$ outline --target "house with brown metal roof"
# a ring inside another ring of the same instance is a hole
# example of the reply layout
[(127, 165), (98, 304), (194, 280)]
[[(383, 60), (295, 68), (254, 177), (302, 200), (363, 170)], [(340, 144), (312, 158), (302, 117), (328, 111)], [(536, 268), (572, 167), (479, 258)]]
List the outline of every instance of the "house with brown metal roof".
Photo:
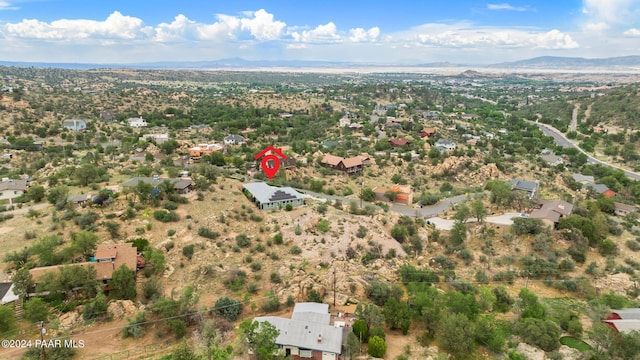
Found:
[(96, 269), (96, 280), (104, 282), (110, 280), (114, 271), (122, 265), (124, 265), (131, 270), (136, 271), (138, 267), (139, 260), (137, 254), (137, 249), (130, 243), (121, 243), (119, 244), (102, 244), (98, 245), (92, 261), (62, 265), (58, 265), (34, 268), (29, 270), (33, 279), (36, 284), (41, 277), (48, 273), (58, 273), (63, 266), (81, 266), (85, 267), (92, 266)]
[(366, 156), (360, 155), (348, 158), (344, 158), (328, 154), (323, 157), (321, 161), (321, 165), (331, 168), (335, 170), (343, 172), (350, 175), (363, 171), (364, 166), (370, 164), (370, 158)]

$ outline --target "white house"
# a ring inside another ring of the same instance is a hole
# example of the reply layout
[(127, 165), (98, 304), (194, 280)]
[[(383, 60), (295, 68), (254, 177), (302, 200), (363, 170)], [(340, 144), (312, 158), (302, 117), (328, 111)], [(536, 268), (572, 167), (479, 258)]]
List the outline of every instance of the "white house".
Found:
[(223, 141), (225, 145), (237, 145), (244, 144), (246, 140), (243, 136), (235, 134), (230, 134), (232, 135), (228, 135), (223, 138)]
[(446, 140), (439, 139), (434, 145), (435, 148), (441, 151), (452, 151), (456, 149), (456, 144), (453, 142)]
[(86, 122), (85, 120), (77, 119), (69, 119), (67, 120), (63, 120), (63, 122), (62, 126), (67, 129), (73, 131), (81, 131), (86, 129)]
[(13, 302), (19, 299), (19, 298), (13, 291), (14, 286), (13, 283), (0, 283), (0, 305), (2, 305)]
[(22, 195), (26, 192), (27, 186), (27, 182), (24, 180), (20, 180), (8, 179), (4, 178), (0, 183), (0, 200), (9, 200), (9, 204), (12, 204), (12, 200)]
[(148, 125), (147, 121), (140, 117), (132, 117), (127, 120), (127, 122), (129, 126), (137, 128), (142, 127), (147, 127)]

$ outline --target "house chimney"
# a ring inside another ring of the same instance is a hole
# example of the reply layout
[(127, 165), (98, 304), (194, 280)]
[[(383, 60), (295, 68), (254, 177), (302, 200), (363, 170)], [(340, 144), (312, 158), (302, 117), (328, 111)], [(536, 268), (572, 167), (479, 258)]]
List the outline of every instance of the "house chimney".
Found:
[(323, 335), (319, 334), (317, 340), (318, 343), (321, 343), (322, 341), (322, 336)]

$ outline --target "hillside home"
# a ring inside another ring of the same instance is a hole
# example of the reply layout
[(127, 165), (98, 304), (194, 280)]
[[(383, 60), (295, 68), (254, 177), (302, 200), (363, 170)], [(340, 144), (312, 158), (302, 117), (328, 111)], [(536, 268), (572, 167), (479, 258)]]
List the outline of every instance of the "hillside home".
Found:
[(593, 191), (597, 194), (603, 195), (605, 197), (614, 197), (617, 193), (606, 186), (608, 185), (602, 184), (591, 183), (587, 183), (583, 185), (584, 190), (585, 189), (591, 190)]
[(575, 174), (572, 174), (572, 178), (577, 182), (583, 184), (583, 185), (589, 183), (594, 183), (595, 179), (594, 176), (585, 175), (577, 173), (573, 173)]
[(410, 143), (409, 142), (407, 139), (401, 138), (390, 138), (389, 141), (392, 147), (402, 147)]
[(353, 157), (348, 158), (344, 158), (328, 154), (323, 157), (321, 161), (321, 165), (327, 167), (331, 168), (334, 170), (340, 171), (348, 175), (354, 174), (363, 171), (364, 166), (370, 164), (370, 158), (367, 156), (360, 155)]
[(348, 127), (351, 123), (351, 118), (347, 117), (348, 116), (344, 116), (340, 118), (338, 122), (338, 126), (344, 128), (344, 127)]
[(567, 202), (562, 200), (537, 200), (536, 204), (538, 208), (531, 211), (530, 216), (532, 218), (537, 218), (542, 220), (547, 225), (553, 228), (558, 224), (560, 218), (569, 216), (572, 214), (573, 204)]
[(137, 255), (137, 249), (130, 243), (122, 243), (118, 244), (98, 244), (94, 257), (89, 262), (74, 263), (63, 265), (58, 265), (34, 268), (29, 270), (35, 284), (47, 273), (57, 273), (65, 266), (81, 266), (85, 267), (92, 266), (96, 269), (96, 280), (105, 282), (111, 279), (114, 271), (122, 265), (124, 265), (135, 273), (143, 262)]
[(343, 335), (343, 328), (331, 325), (331, 320), (327, 304), (313, 303), (296, 303), (291, 318), (271, 316), (256, 317), (253, 321), (262, 322), (267, 322), (274, 326), (279, 332), (275, 341), (281, 355), (288, 356), (295, 360), (305, 359), (322, 360), (338, 360), (342, 351)]
[(441, 152), (447, 152), (452, 151), (456, 149), (456, 144), (453, 142), (446, 140), (439, 139), (433, 146)]
[(142, 135), (142, 139), (149, 142), (153, 142), (158, 145), (159, 145), (169, 140), (169, 136), (168, 133), (162, 133), (160, 134), (146, 134)]
[(14, 286), (13, 283), (6, 283), (2, 282), (4, 283), (0, 283), (0, 305), (4, 305), (15, 301), (19, 299), (19, 298), (13, 291)]
[(148, 125), (147, 121), (140, 117), (132, 117), (127, 120), (128, 125), (131, 127), (137, 128), (142, 127), (147, 127)]
[(188, 193), (192, 190), (194, 185), (192, 180), (188, 178), (163, 178), (156, 176), (153, 177), (135, 177), (128, 180), (121, 184), (121, 187), (123, 190), (128, 189), (135, 189), (138, 185), (139, 181), (140, 182), (151, 184), (156, 190), (158, 185), (166, 181), (170, 182), (173, 186), (174, 193), (183, 195)]
[(81, 131), (86, 130), (87, 125), (85, 120), (77, 119), (69, 119), (67, 120), (63, 120), (62, 126), (66, 129), (70, 130), (71, 131)]
[(230, 134), (232, 135), (228, 135), (223, 138), (223, 143), (226, 145), (239, 145), (243, 144), (247, 141), (246, 140), (243, 136), (235, 134)]
[(430, 128), (424, 128), (421, 132), (420, 130), (419, 136), (422, 138), (429, 138), (436, 135), (436, 129), (432, 127), (428, 127)]
[(615, 212), (614, 210), (615, 215), (620, 216), (625, 216), (633, 212), (637, 212), (638, 208), (635, 206), (622, 203), (618, 202), (614, 202), (615, 208)]
[(542, 160), (546, 162), (549, 166), (555, 167), (564, 164), (564, 159), (560, 156), (553, 154), (545, 154), (541, 155)]
[(19, 180), (3, 178), (0, 184), (0, 200), (9, 200), (9, 204), (12, 204), (12, 200), (22, 195), (26, 192), (28, 187), (26, 180)]
[(525, 192), (527, 197), (531, 200), (535, 195), (537, 190), (538, 182), (538, 181), (534, 182), (516, 179), (513, 179), (511, 182), (512, 187), (512, 191), (521, 191)]
[(250, 200), (255, 203), (258, 208), (262, 210), (275, 209), (280, 209), (285, 207), (289, 204), (293, 206), (300, 206), (305, 204), (305, 200), (307, 196), (290, 187), (277, 187), (271, 186), (263, 182), (243, 184), (243, 191)]
[(218, 144), (199, 144), (189, 149), (189, 155), (192, 160), (199, 160), (202, 156), (207, 155), (211, 155), (211, 153), (216, 152), (223, 151), (224, 147)]

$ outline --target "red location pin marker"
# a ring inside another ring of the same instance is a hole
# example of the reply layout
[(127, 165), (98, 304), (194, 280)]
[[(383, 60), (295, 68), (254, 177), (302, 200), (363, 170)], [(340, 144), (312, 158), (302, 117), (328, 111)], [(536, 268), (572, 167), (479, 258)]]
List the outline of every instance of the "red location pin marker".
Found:
[(261, 162), (261, 166), (266, 176), (271, 179), (275, 176), (280, 166), (280, 159), (276, 156), (272, 154), (264, 156)]

